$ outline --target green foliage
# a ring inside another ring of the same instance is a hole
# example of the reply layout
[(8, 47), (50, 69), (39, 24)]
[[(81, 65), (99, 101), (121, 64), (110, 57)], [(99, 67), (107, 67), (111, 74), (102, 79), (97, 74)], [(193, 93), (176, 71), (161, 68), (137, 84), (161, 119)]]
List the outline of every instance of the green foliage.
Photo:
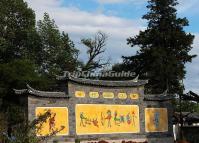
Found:
[[(38, 35), (35, 28), (35, 15), (32, 9), (28, 8), (27, 4), (22, 0), (5, 0), (0, 2), (0, 59), (0, 97), (12, 94), (12, 88), (24, 88), (26, 83), (32, 83), (37, 86), (36, 82), (40, 82), (43, 77), (36, 72), (37, 67), (34, 63), (34, 57), (36, 57), (36, 53), (40, 53), (38, 50), (40, 39), (39, 41)], [(45, 88), (45, 83), (44, 86)]]
[(26, 83), (30, 83), (30, 84), (35, 86), (36, 87), (41, 87), (46, 88), (49, 81), (44, 76), (40, 76), (35, 70), (36, 68), (34, 64), (30, 61), (21, 59), (23, 60), (14, 60), (8, 63), (2, 64), (0, 64), (0, 95), (3, 96), (8, 95), (12, 95), (13, 91), (12, 89), (14, 88), (21, 89), (19, 88), (24, 88), (26, 85)]
[[(54, 21), (49, 18), (48, 14), (44, 14), (44, 20), (38, 22), (38, 27), (36, 27), (35, 15), (33, 10), (28, 7), (27, 3), (22, 0), (2, 0), (0, 3), (0, 76), (0, 101), (2, 101), (2, 105), (0, 105), (1, 112), (5, 115), (3, 119), (7, 122), (7, 127), (5, 126), (2, 130), (10, 132), (16, 138), (13, 140), (8, 138), (8, 142), (17, 143), (34, 143), (38, 142), (32, 125), (30, 129), (30, 126), (25, 120), (25, 115), (23, 107), (20, 108), (18, 98), (13, 94), (13, 89), (21, 89), (26, 88), (27, 83), (34, 87), (42, 90), (46, 89), (50, 87), (55, 83), (52, 77), (53, 76), (65, 70), (74, 70), (77, 65), (78, 50), (74, 48), (74, 44), (66, 33), (60, 33)], [(14, 128), (15, 130), (9, 131), (10, 128)]]
[[(181, 106), (182, 113), (183, 112), (195, 112), (199, 113), (199, 103), (194, 102), (190, 101), (182, 101)], [(180, 106), (179, 101), (175, 100), (173, 101), (174, 109), (176, 112), (180, 112)]]
[[(28, 122), (24, 120), (21, 122), (17, 124), (14, 125), (16, 126), (12, 126), (12, 129), (13, 131), (10, 136), (8, 134), (4, 134), (3, 137), (6, 143), (40, 143), (46, 141), (54, 135), (62, 130), (63, 128), (59, 130), (57, 130), (53, 132), (52, 133), (45, 136), (39, 137), (37, 137), (36, 132), (36, 130), (39, 131), (41, 130), (42, 126), (43, 123), (47, 121), (50, 117), (52, 112), (48, 111), (47, 112), (41, 115), (37, 118), (30, 122)], [(20, 112), (23, 113), (23, 111)], [(8, 112), (7, 112), (8, 114), (10, 113)], [(17, 109), (16, 111), (18, 111)]]
[(14, 59), (18, 59), (24, 57), (26, 57), (29, 52), (31, 47), (27, 47), (28, 41), (30, 41), (29, 36), (34, 30), (35, 28), (35, 17), (34, 13), (27, 5), (23, 0), (3, 0), (1, 1), (0, 2), (0, 50), (0, 63), (4, 63)]
[(39, 56), (38, 54), (38, 61), (42, 61), (38, 64), (41, 65), (40, 71), (47, 74), (51, 76), (67, 70), (70, 71), (76, 70), (75, 69), (77, 65), (78, 50), (74, 48), (74, 43), (70, 40), (68, 34), (64, 33), (64, 32), (61, 34), (58, 29), (53, 19), (52, 21), (47, 13), (44, 14), (44, 19), (39, 21), (37, 25), (37, 30), (41, 40), (41, 52)]
[(194, 37), (191, 33), (186, 33), (183, 29), (184, 26), (188, 26), (188, 20), (185, 18), (177, 18), (177, 15), (175, 7), (177, 4), (177, 0), (149, 0), (148, 3), (149, 3), (147, 7), (150, 11), (142, 18), (148, 20), (148, 26), (146, 30), (140, 31), (139, 35), (134, 36), (127, 39), (128, 43), (131, 47), (139, 46), (140, 48), (135, 56), (128, 57), (124, 57), (124, 62), (122, 66), (126, 70), (130, 70), (140, 74), (140, 77), (149, 79), (149, 83), (147, 87), (149, 93), (158, 93), (162, 92), (167, 89), (171, 93), (182, 93), (184, 87), (180, 82), (185, 76), (186, 72), (185, 68), (185, 64), (192, 61), (192, 58), (196, 56), (188, 54), (192, 48), (191, 44), (192, 45)]
[[(181, 107), (183, 112), (198, 112), (199, 114), (199, 104), (197, 103), (186, 101), (182, 101), (182, 106)], [(177, 107), (177, 111), (179, 112), (180, 111)]]
[(82, 141), (78, 138), (76, 138), (75, 141), (75, 143), (80, 143)]
[(28, 8), (27, 4), (22, 0), (7, 0), (3, 1), (0, 1), (0, 26), (1, 30), (0, 35), (0, 75), (1, 73), (0, 82), (0, 97), (13, 94), (13, 88), (24, 88), (27, 83), (31, 84), (35, 88), (45, 89), (55, 83), (54, 76), (65, 70), (72, 71), (76, 68), (78, 63), (77, 59), (78, 55), (78, 50), (74, 48), (74, 44), (66, 33), (60, 33), (54, 21), (50, 19), (48, 14), (44, 13), (44, 20), (38, 22), (38, 27), (36, 27), (35, 23), (35, 17), (34, 13), (32, 9)]

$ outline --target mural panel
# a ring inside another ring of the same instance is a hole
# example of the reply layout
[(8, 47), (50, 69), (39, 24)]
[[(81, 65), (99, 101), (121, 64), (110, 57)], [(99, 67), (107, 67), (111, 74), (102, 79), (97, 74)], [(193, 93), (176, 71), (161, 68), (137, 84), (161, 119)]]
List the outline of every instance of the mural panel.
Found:
[(51, 113), (49, 118), (47, 118), (46, 122), (42, 123), (41, 125), (41, 129), (37, 130), (37, 136), (45, 136), (50, 134), (53, 133), (57, 132), (56, 134), (57, 136), (62, 135), (68, 135), (69, 131), (68, 118), (68, 108), (66, 107), (37, 107), (35, 111), (36, 115), (36, 117), (38, 117), (45, 114), (46, 112), (50, 112)]
[(92, 134), (101, 134), (122, 133), (137, 133), (140, 131), (139, 118), (139, 107), (136, 105), (116, 105), (96, 104), (77, 104), (76, 107), (76, 131), (77, 135)]
[(168, 131), (168, 120), (167, 109), (165, 108), (146, 108), (145, 111), (145, 128), (146, 132), (164, 132)]

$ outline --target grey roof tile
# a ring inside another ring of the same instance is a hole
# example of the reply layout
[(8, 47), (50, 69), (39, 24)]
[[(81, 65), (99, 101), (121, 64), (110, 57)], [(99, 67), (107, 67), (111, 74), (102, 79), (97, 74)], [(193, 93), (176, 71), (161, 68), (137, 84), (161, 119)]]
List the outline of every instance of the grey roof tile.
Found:
[(28, 85), (27, 84), (27, 89), (22, 89), (20, 90), (14, 89), (15, 94), (21, 95), (28, 94), (35, 96), (41, 97), (45, 97), (50, 98), (48, 97), (53, 98), (67, 98), (71, 97), (64, 92), (55, 92), (41, 91), (34, 89)]
[(101, 80), (96, 80), (83, 78), (79, 78), (72, 76), (67, 72), (65, 72), (63, 76), (57, 76), (57, 80), (66, 80), (77, 83), (81, 84), (97, 86), (101, 86), (116, 87), (135, 87), (144, 85), (148, 83), (148, 80), (138, 80), (137, 76), (135, 79), (131, 80), (117, 81)]

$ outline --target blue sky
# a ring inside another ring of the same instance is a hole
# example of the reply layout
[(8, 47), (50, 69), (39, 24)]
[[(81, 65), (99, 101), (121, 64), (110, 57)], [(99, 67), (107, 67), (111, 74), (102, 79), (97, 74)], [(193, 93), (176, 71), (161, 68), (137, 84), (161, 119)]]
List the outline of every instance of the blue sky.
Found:
[[(106, 48), (106, 52), (103, 56), (105, 60), (110, 58), (112, 63), (121, 62), (121, 56), (124, 55), (126, 56), (135, 54), (139, 47), (131, 48), (126, 44), (126, 39), (131, 36), (138, 34), (140, 30), (144, 30), (147, 25), (147, 21), (141, 19), (142, 15), (147, 12), (146, 6), (147, 4), (147, 0), (26, 0), (30, 7), (35, 11), (37, 20), (42, 19), (44, 11), (45, 12), (49, 13), (50, 17), (54, 19), (60, 30), (68, 33), (71, 38), (75, 43), (76, 47), (80, 49), (81, 53), (79, 58), (82, 60), (86, 60), (85, 48), (80, 43), (80, 39), (83, 38), (91, 37), (99, 30), (104, 32), (109, 36), (107, 43)], [(195, 48), (190, 52), (199, 55), (199, 30), (198, 26), (199, 20), (199, 11), (198, 7), (199, 3), (199, 0), (179, 0), (179, 5), (175, 8), (177, 8), (179, 17), (187, 17), (191, 25), (185, 28), (186, 31), (196, 35), (193, 46)], [(199, 56), (194, 59), (192, 63), (187, 64), (187, 75), (185, 81), (186, 91), (192, 90), (199, 93)]]
[[(146, 0), (139, 0), (141, 1), (135, 0), (100, 0), (67, 0), (63, 1), (63, 6), (70, 7), (76, 7), (81, 10), (83, 11), (92, 12), (99, 12), (103, 13), (107, 15), (112, 15), (123, 18), (130, 19), (139, 19), (141, 18), (143, 14), (147, 13), (147, 11), (146, 7), (147, 3)], [(179, 18), (180, 17), (186, 17), (188, 18), (190, 22), (190, 26), (185, 28), (187, 31), (194, 32), (199, 32), (199, 28), (197, 28), (197, 26), (199, 22), (199, 18), (197, 18), (199, 11), (197, 8), (198, 4), (199, 4), (199, 0), (179, 0), (179, 6), (176, 8), (180, 9), (178, 13)], [(192, 3), (191, 5), (188, 3)], [(188, 5), (187, 7), (185, 6)]]

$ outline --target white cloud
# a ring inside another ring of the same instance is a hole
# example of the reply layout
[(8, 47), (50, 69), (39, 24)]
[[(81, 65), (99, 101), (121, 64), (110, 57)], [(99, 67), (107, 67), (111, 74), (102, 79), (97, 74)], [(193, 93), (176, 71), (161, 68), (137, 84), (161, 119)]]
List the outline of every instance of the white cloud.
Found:
[(186, 92), (188, 92), (190, 90), (199, 94), (199, 66), (198, 66), (199, 64), (199, 33), (197, 34), (198, 33), (194, 34), (195, 36), (193, 47), (194, 47), (190, 53), (193, 54), (194, 54), (198, 55), (197, 57), (193, 59), (192, 63), (188, 63), (186, 67), (187, 71), (187, 73), (185, 81)]
[[(178, 0), (178, 3), (180, 4), (177, 5), (178, 13), (184, 13), (188, 11), (190, 12), (188, 13), (198, 13), (199, 11), (198, 7), (199, 3), (199, 0)], [(148, 1), (146, 0), (96, 0), (98, 3), (103, 4), (111, 4), (126, 3), (130, 3), (136, 5), (141, 5), (146, 3)]]
[[(81, 49), (82, 53), (80, 58), (85, 60), (86, 58), (85, 50), (80, 43), (80, 39), (84, 37), (88, 37), (93, 36), (93, 34), (99, 30), (106, 32), (110, 36), (107, 45), (107, 50), (104, 56), (106, 58), (111, 57), (113, 63), (117, 63), (115, 62), (121, 61), (121, 56), (126, 54), (126, 56), (135, 54), (136, 49), (130, 48), (126, 43), (126, 39), (130, 36), (136, 35), (139, 31), (139, 30), (144, 29), (143, 24), (141, 20), (129, 20), (122, 18), (114, 16), (108, 16), (103, 14), (95, 13), (91, 13), (84, 11), (78, 9), (74, 7), (63, 7), (62, 4), (63, 0), (26, 0), (31, 8), (36, 12), (37, 20), (42, 19), (44, 11), (50, 14), (51, 18), (55, 19), (56, 23), (62, 31), (66, 31), (70, 36), (75, 43), (78, 48)], [(187, 75), (185, 81), (186, 89), (195, 91), (199, 93), (199, 56), (193, 60), (193, 62), (187, 65)], [(194, 47), (191, 53), (199, 55), (199, 34), (195, 34), (196, 36), (194, 43)], [(190, 9), (193, 6), (188, 6), (184, 3), (185, 6), (182, 11)], [(116, 2), (117, 0), (112, 0), (112, 2)], [(180, 0), (187, 3), (186, 0)], [(120, 1), (128, 1), (126, 0), (119, 0)]]
[(119, 3), (129, 1), (127, 0), (98, 0), (99, 3)]
[(199, 12), (198, 8), (199, 2), (199, 0), (179, 0), (179, 5), (177, 6), (178, 12), (179, 13), (183, 13), (187, 12), (191, 13), (195, 12), (193, 13), (198, 12)]
[[(67, 32), (71, 37), (74, 42), (75, 42), (76, 46), (82, 49), (82, 45), (79, 44), (81, 38), (91, 36), (99, 30), (104, 32), (109, 35), (109, 39), (107, 45), (107, 52), (105, 53), (106, 59), (108, 55), (112, 58), (112, 62), (114, 63), (120, 60), (122, 55), (127, 55), (135, 53), (135, 50), (133, 50), (126, 45), (126, 38), (127, 38), (136, 34), (142, 29), (143, 29), (142, 24), (142, 20), (129, 20), (122, 18), (114, 16), (108, 16), (103, 14), (86, 12), (74, 7), (65, 7), (61, 5), (63, 1), (59, 0), (27, 0), (29, 6), (35, 10), (37, 20), (42, 19), (44, 12), (48, 12), (50, 16), (54, 19), (60, 30)], [(80, 58), (85, 60), (85, 55), (86, 54), (82, 54)], [(82, 51), (84, 53), (86, 52), (83, 49)]]
[(126, 3), (130, 2), (134, 4), (142, 4), (146, 2), (148, 0), (96, 0), (99, 2), (97, 3), (104, 4), (113, 4), (122, 3)]

